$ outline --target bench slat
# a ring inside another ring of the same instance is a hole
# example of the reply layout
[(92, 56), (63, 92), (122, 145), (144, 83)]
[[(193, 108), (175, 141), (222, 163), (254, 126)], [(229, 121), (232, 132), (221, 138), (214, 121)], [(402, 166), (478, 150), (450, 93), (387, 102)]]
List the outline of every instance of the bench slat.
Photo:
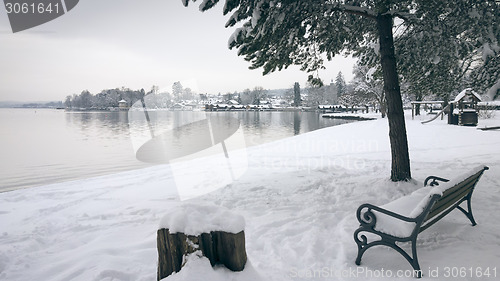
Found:
[(457, 189), (459, 189), (464, 186), (468, 186), (471, 184), (473, 184), (479, 180), (479, 178), (480, 174), (475, 174), (473, 175), (461, 182), (455, 185), (455, 186), (444, 191), (442, 197), (445, 197), (452, 193), (456, 192)]
[(479, 179), (482, 172), (480, 172), (468, 178), (464, 181), (449, 189), (444, 192), (443, 195), (434, 205), (424, 221), (425, 223), (432, 218), (445, 210), (459, 201), (463, 201), (462, 199), (467, 196), (467, 194), (471, 192), (475, 186)]
[(474, 180), (464, 185), (460, 184), (453, 188), (453, 193), (448, 193), (448, 196), (443, 196), (432, 206), (431, 210), (424, 221), (426, 221), (430, 219), (441, 212), (462, 199), (470, 193), (479, 179), (477, 176)]
[(438, 216), (432, 219), (429, 218), (420, 228), (418, 232), (420, 233), (422, 232), (440, 220), (452, 211), (459, 205), (463, 202), (455, 202), (455, 203), (452, 208), (451, 205), (448, 209), (444, 209), (444, 211), (434, 214), (435, 217), (436, 215)]
[[(456, 195), (455, 197), (451, 199), (446, 201), (446, 204), (441, 204), (439, 208), (433, 210), (429, 213), (424, 221), (425, 222), (429, 221), (431, 219), (435, 216), (438, 215), (444, 211), (446, 211), (448, 208), (453, 209), (458, 205), (460, 204), (470, 191), (470, 188), (469, 190), (465, 190), (461, 193)], [(457, 202), (461, 202), (459, 203), (457, 205)]]

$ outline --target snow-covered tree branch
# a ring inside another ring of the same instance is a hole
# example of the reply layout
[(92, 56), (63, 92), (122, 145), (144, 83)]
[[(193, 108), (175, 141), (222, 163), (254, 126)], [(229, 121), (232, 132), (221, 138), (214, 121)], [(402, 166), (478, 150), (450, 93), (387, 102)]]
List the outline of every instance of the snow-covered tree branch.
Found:
[[(481, 64), (464, 63), (475, 69), (467, 72), (470, 79), (483, 82), (485, 88), (494, 85), (499, 79), (499, 29), (500, 15), (498, 2), (491, 0), (445, 0), (439, 1), (417, 0), (301, 0), (297, 1), (275, 0), (225, 0), (223, 14), (231, 14), (225, 27), (231, 27), (241, 23), (229, 40), (229, 47), (238, 49), (238, 55), (243, 56), (250, 64), (251, 69), (263, 68), (263, 75), (295, 65), (300, 65), (302, 70), (313, 73), (324, 67), (324, 57), (329, 60), (341, 53), (352, 54), (360, 59), (360, 63), (371, 66), (379, 65), (382, 72), (389, 121), (392, 161), (391, 179), (397, 181), (411, 179), (408, 148), (399, 79), (399, 74), (411, 84), (420, 85), (429, 92), (437, 91), (448, 96), (458, 75), (464, 71), (459, 67), (470, 54), (480, 50), (483, 55)], [(203, 0), (198, 8), (204, 11), (214, 6), (219, 0)], [(398, 32), (394, 33), (395, 18), (403, 19)], [(188, 5), (189, 0), (182, 0), (184, 5)]]

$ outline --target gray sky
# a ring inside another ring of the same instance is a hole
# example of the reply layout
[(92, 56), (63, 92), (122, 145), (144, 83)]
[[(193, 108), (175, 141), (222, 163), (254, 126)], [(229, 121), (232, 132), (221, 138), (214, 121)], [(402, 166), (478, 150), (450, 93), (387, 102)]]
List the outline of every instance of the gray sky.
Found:
[[(150, 0), (146, 1), (132, 0), (82, 0), (75, 8), (59, 18), (40, 26), (12, 34), (5, 9), (0, 9), (0, 101), (38, 101), (63, 100), (68, 94), (79, 94), (84, 88), (95, 94), (104, 89), (123, 87), (149, 90), (152, 85), (159, 85), (161, 90), (171, 91), (172, 83), (179, 80), (184, 87), (189, 87), (197, 92), (213, 94), (231, 92), (261, 86), (268, 89), (289, 88), (297, 81), (304, 87), (308, 74), (294, 66), (282, 71), (262, 76), (262, 69), (248, 70), (249, 63), (236, 55), (236, 50), (227, 49), (227, 42), (234, 29), (224, 27), (227, 18), (221, 15), (223, 3), (219, 3), (215, 8), (204, 13), (199, 12), (197, 2), (185, 9), (180, 0)], [(326, 64), (327, 69), (319, 73), (326, 83), (335, 78), (340, 70), (348, 82), (352, 77), (352, 65), (355, 60), (339, 57)]]

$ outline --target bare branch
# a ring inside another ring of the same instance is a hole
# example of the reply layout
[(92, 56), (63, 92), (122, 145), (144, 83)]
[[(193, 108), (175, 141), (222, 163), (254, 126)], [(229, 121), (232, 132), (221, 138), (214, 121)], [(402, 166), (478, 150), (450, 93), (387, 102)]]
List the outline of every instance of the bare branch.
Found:
[(390, 15), (393, 17), (397, 17), (409, 23), (416, 23), (420, 20), (419, 19), (416, 15), (410, 13), (398, 11), (388, 11), (388, 12), (381, 14), (384, 15)]

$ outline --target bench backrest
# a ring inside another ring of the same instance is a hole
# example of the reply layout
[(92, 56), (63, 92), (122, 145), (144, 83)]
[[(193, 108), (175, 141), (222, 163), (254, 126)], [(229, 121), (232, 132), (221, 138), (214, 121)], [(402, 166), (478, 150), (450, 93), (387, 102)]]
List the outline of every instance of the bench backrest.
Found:
[(483, 165), (482, 169), (477, 169), (474, 173), (463, 180), (457, 182), (452, 186), (443, 191), (441, 196), (435, 195), (435, 200), (430, 200), (429, 204), (433, 204), (429, 212), (423, 221), (423, 225), (420, 229), (420, 232), (426, 229), (446, 215), (459, 205), (470, 197), (476, 185), (484, 171), (489, 168)]

